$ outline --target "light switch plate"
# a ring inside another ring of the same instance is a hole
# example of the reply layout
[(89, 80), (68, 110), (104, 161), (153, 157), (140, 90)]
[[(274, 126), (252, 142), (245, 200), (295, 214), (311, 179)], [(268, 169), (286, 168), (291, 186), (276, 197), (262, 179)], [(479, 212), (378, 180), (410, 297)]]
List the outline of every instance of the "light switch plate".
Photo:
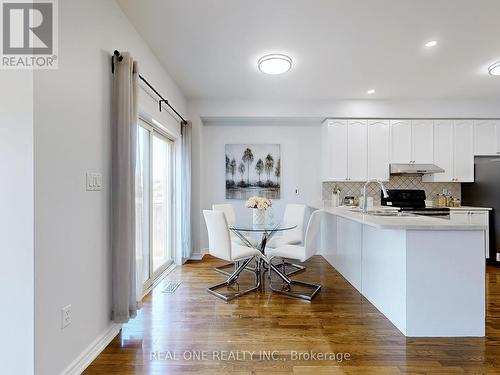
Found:
[(87, 172), (86, 175), (86, 190), (89, 191), (101, 191), (103, 187), (103, 181), (102, 174), (100, 173)]
[(71, 305), (67, 305), (61, 309), (61, 327), (62, 329), (66, 328), (69, 324), (71, 324), (72, 317), (71, 314)]

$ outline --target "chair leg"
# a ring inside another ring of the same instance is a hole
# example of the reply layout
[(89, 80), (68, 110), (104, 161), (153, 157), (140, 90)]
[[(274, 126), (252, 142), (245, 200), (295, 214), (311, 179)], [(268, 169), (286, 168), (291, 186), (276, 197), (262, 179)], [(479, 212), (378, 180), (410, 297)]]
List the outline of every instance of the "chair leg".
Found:
[[(277, 267), (272, 264), (273, 256), (269, 260), (269, 273), (268, 277), (269, 281), (269, 286), (272, 291), (275, 292), (287, 295), (292, 297), (299, 298), (309, 301), (311, 301), (321, 288), (321, 285), (318, 285), (301, 281), (295, 280), (290, 279), (286, 274), (281, 272)], [(284, 282), (288, 286), (289, 290), (277, 289), (273, 287), (271, 275), (271, 270), (275, 272)], [(299, 285), (306, 286), (312, 288), (311, 294), (299, 293), (291, 291), (293, 285)]]
[[(224, 270), (227, 269), (232, 268), (235, 270), (237, 269), (239, 265), (237, 263), (239, 262), (235, 262), (233, 263), (229, 263), (218, 267), (214, 267), (214, 270), (219, 273), (225, 276), (231, 276), (232, 272)], [(252, 266), (247, 266), (246, 269), (253, 272), (255, 271), (255, 268), (251, 267)]]
[(243, 261), (236, 270), (232, 273), (228, 279), (220, 283), (214, 285), (207, 288), (207, 291), (217, 297), (222, 299), (226, 302), (250, 292), (255, 290), (260, 287), (260, 275), (258, 271), (254, 272), (256, 280), (255, 286), (245, 290), (230, 294), (223, 294), (216, 291), (222, 287), (226, 287), (235, 283), (242, 271), (244, 271), (247, 267), (254, 257), (250, 257)]
[[(281, 272), (288, 276), (301, 272), (307, 269), (303, 266), (298, 264), (288, 262), (283, 259), (282, 263), (276, 265), (277, 268), (281, 268)], [(287, 267), (292, 269), (288, 271)]]
[(235, 263), (229, 263), (218, 267), (214, 267), (214, 270), (217, 272), (226, 276), (230, 276), (231, 274), (231, 272), (225, 271), (225, 269), (235, 267)]

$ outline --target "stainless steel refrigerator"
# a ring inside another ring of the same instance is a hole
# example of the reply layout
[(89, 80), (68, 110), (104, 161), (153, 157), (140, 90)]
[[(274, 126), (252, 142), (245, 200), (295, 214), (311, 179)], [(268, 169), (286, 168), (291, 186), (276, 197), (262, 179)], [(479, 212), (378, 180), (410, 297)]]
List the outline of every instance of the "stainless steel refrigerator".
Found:
[(490, 213), (490, 262), (495, 263), (498, 267), (500, 264), (499, 260), (500, 252), (500, 157), (493, 156), (489, 157), (475, 157), (475, 183), (462, 183), (462, 204), (465, 206), (490, 207), (494, 209)]

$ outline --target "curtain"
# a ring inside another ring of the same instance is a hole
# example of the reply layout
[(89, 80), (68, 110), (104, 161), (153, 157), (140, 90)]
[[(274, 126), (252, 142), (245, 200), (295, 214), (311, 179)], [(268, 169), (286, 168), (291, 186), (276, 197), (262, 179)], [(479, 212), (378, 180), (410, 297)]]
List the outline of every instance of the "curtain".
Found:
[(189, 120), (187, 124), (181, 125), (182, 134), (181, 143), (181, 237), (183, 262), (190, 258), (192, 252), (191, 231), (191, 153), (192, 131), (192, 124)]
[(135, 225), (135, 184), (136, 144), (138, 116), (138, 65), (133, 60), (129, 53), (124, 52), (122, 61), (115, 58), (115, 68), (113, 78), (112, 118), (112, 203), (111, 230), (112, 252), (112, 319), (118, 323), (123, 323), (135, 316), (138, 308), (136, 282)]

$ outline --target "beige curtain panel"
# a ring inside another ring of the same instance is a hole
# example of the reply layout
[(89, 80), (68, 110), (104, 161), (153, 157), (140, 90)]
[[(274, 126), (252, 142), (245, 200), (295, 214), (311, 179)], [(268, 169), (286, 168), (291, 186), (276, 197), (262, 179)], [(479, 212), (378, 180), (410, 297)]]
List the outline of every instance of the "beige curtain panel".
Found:
[(112, 244), (112, 299), (112, 319), (118, 323), (124, 323), (135, 316), (139, 305), (137, 301), (136, 280), (135, 231), (135, 185), (136, 139), (138, 119), (138, 66), (129, 53), (124, 52), (122, 61), (115, 58), (113, 81), (112, 114), (112, 218), (111, 226)]

